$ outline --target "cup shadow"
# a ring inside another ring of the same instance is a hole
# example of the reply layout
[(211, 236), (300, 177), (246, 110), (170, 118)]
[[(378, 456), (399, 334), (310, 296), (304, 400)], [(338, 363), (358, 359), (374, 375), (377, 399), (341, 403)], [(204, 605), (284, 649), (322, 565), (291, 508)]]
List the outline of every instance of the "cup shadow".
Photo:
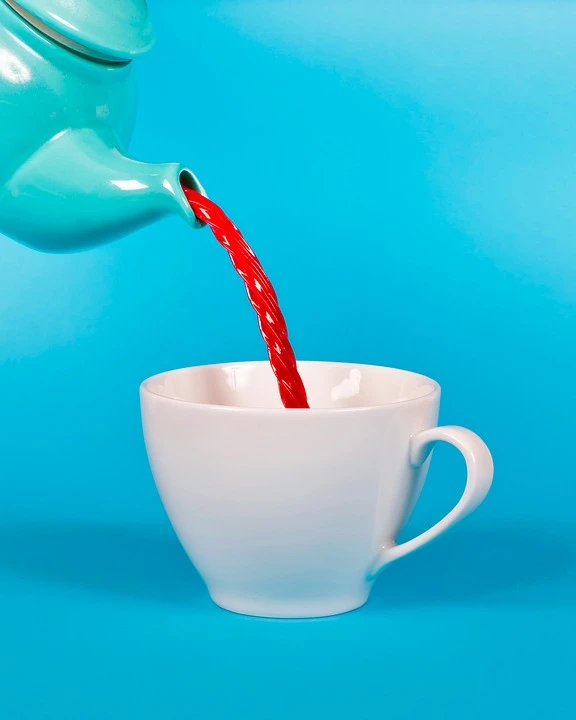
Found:
[(170, 529), (84, 523), (80, 524), (55, 523), (22, 525), (0, 528), (0, 572), (51, 584), (65, 586), (93, 593), (118, 595), (165, 604), (190, 606), (209, 601), (205, 585)]
[[(535, 601), (542, 603), (572, 603), (576, 598), (576, 541), (568, 533), (530, 526), (459, 528), (412, 556), (400, 560), (386, 569), (374, 587), (370, 604), (371, 609), (395, 607), (484, 603), (520, 605)], [(139, 528), (118, 525), (47, 523), (11, 526), (0, 528), (0, 573), (78, 589), (90, 593), (126, 596), (157, 603), (186, 606), (208, 605), (209, 599), (203, 582), (184, 552), (170, 528)]]
[(428, 546), (410, 556), (401, 559), (386, 568), (375, 584), (371, 597), (371, 604), (374, 609), (386, 607), (469, 604), (526, 606), (531, 604), (546, 605), (571, 604), (576, 601), (576, 535), (568, 529), (522, 525), (502, 527), (456, 528)]

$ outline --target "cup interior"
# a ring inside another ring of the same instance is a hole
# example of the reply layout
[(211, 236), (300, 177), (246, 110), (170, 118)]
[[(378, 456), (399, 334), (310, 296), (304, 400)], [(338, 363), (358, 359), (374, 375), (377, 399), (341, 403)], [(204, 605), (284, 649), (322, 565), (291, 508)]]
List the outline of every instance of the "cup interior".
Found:
[[(425, 376), (408, 371), (378, 366), (356, 364), (304, 361), (297, 364), (306, 388), (311, 409), (358, 408), (394, 404), (416, 400), (440, 391), (438, 384)], [(282, 409), (275, 377), (268, 362), (263, 361), (200, 366), (175, 370), (157, 375), (143, 382), (143, 389), (151, 393), (168, 399), (195, 404), (230, 407)]]

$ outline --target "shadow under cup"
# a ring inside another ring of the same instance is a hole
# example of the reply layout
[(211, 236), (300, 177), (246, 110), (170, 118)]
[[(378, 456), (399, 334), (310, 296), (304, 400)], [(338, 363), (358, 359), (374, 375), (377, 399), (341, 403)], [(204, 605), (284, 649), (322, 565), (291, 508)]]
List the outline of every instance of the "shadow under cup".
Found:
[[(431, 440), (444, 439), (466, 452), (451, 436), (427, 436), (437, 424), (440, 392), (439, 384), (419, 374), (389, 368), (341, 363), (301, 362), (299, 368), (308, 392), (311, 410), (285, 410), (281, 405), (275, 378), (268, 362), (251, 362), (181, 369), (154, 376), (141, 385), (143, 427), (148, 455), (160, 496), (179, 539), (205, 581), (212, 598), (221, 607), (240, 613), (270, 617), (317, 617), (349, 611), (365, 604), (375, 575), (399, 547), (393, 542), (417, 501), (426, 473)], [(457, 438), (466, 433), (484, 444), (468, 430), (455, 428)], [(416, 448), (413, 438), (425, 438)]]

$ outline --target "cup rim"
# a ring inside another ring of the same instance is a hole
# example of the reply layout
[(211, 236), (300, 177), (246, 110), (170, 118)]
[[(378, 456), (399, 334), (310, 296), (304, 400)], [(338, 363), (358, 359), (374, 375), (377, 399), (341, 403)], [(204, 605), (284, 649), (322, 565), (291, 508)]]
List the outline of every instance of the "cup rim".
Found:
[(267, 360), (247, 361), (212, 363), (176, 368), (158, 373), (145, 379), (140, 386), (141, 394), (146, 393), (156, 398), (169, 403), (175, 403), (220, 412), (231, 412), (252, 414), (291, 415), (299, 415), (304, 414), (308, 416), (324, 414), (341, 414), (376, 411), (387, 408), (410, 405), (441, 394), (440, 384), (435, 380), (421, 373), (394, 367), (373, 364), (342, 361), (298, 360), (298, 367), (309, 365), (340, 366), (389, 370), (419, 378), (431, 384), (431, 390), (417, 397), (375, 404), (350, 407), (320, 408), (295, 408), (287, 409), (283, 407), (271, 408), (244, 406), (223, 405), (212, 403), (207, 403), (166, 396), (151, 389), (150, 384), (163, 376), (187, 370), (236, 366), (265, 365), (269, 364)]

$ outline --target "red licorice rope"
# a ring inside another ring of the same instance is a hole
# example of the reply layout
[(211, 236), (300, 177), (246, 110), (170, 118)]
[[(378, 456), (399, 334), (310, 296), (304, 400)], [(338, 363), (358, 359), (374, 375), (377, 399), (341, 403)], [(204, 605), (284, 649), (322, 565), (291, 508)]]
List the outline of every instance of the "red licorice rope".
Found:
[(273, 287), (254, 252), (243, 237), (240, 231), (217, 205), (194, 190), (183, 186), (183, 190), (192, 209), (199, 219), (209, 225), (216, 239), (228, 252), (233, 266), (244, 282), (249, 301), (257, 314), (260, 331), (267, 346), (270, 364), (276, 377), (282, 402), (286, 408), (309, 408), (305, 388), (297, 368), (295, 355), (288, 338), (287, 326), (279, 306), (278, 299)]

